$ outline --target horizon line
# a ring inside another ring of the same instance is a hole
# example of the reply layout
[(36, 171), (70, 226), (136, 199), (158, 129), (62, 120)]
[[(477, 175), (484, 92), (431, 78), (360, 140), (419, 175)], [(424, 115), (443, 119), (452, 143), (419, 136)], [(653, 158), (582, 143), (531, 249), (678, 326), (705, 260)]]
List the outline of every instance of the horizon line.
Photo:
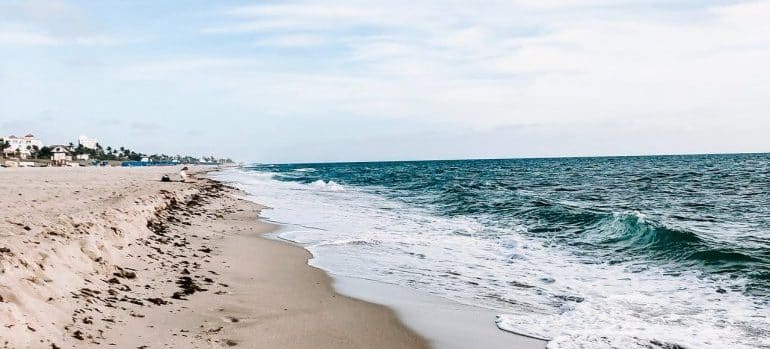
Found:
[(305, 165), (328, 164), (347, 164), (370, 163), (395, 163), (418, 162), (458, 161), (482, 161), (505, 160), (527, 160), (550, 159), (587, 159), (610, 158), (658, 157), (697, 156), (716, 156), (739, 155), (755, 155), (770, 154), (770, 151), (758, 151), (754, 152), (693, 153), (646, 154), (630, 155), (586, 155), (564, 156), (543, 156), (501, 157), (496, 157), (486, 158), (482, 157), (476, 158), (447, 158), (396, 160), (362, 160), (340, 161), (302, 162), (287, 162), (283, 163), (277, 162), (273, 163), (251, 162), (245, 162), (245, 166), (264, 165)]

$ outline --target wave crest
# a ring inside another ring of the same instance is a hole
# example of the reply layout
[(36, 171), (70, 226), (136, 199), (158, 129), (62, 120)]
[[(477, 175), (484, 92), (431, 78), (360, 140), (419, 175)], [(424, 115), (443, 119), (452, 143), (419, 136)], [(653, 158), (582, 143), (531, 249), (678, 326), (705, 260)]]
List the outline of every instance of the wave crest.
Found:
[(315, 190), (336, 192), (340, 191), (344, 191), (344, 187), (341, 185), (333, 181), (316, 180), (308, 185)]

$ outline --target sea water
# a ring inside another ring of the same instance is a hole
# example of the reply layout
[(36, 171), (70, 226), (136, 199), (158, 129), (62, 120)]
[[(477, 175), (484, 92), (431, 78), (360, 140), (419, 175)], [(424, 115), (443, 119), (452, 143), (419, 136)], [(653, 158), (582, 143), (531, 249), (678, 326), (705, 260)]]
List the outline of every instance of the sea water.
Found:
[(218, 178), (235, 184), (269, 207), (263, 217), (286, 226), (280, 236), (306, 246), (314, 255), (313, 264), (339, 275), (365, 278), (409, 287), (467, 304), (490, 308), (499, 313), (496, 324), (500, 329), (546, 339), (550, 348), (770, 348), (770, 155), (766, 154), (399, 162), (317, 164), (256, 165), (221, 173)]

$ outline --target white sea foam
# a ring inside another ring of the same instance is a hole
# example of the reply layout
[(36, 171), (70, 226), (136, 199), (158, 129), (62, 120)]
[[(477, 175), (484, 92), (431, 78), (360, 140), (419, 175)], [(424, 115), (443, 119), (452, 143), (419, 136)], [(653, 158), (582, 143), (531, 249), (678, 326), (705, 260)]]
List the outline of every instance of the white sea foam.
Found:
[(342, 186), (337, 183), (333, 181), (328, 181), (318, 180), (314, 182), (312, 182), (309, 186), (313, 189), (327, 191), (341, 191), (345, 189)]
[(345, 187), (337, 183), (320, 181), (308, 184), (273, 180), (272, 174), (234, 171), (220, 173), (219, 178), (233, 183), (254, 196), (254, 200), (274, 208), (263, 213), (269, 219), (286, 224), (282, 237), (302, 244), (314, 254), (311, 264), (341, 275), (367, 278), (416, 288), (462, 302), (500, 310), (497, 325), (502, 329), (550, 339), (549, 349), (594, 348), (655, 348), (654, 343), (675, 343), (688, 348), (770, 348), (770, 311), (737, 292), (717, 293), (714, 281), (702, 279), (694, 272), (673, 276), (655, 268), (602, 263), (588, 264), (578, 256), (544, 242), (530, 240), (523, 234), (525, 227), (515, 227), (504, 231), (491, 228), (478, 221), (460, 217), (448, 218), (358, 189)]

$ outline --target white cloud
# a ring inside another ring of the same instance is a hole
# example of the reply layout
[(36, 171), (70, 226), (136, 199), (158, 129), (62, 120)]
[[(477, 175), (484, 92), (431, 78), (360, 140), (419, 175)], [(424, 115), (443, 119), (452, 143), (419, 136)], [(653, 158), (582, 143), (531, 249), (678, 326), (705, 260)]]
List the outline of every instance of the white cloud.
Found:
[(194, 57), (190, 58), (179, 58), (146, 63), (133, 64), (117, 68), (114, 77), (121, 80), (128, 81), (166, 81), (172, 83), (176, 83), (183, 79), (198, 78), (203, 78), (208, 75), (213, 74), (218, 74), (226, 76), (247, 70), (254, 70), (256, 67), (252, 61), (243, 59), (214, 57)]
[[(329, 59), (349, 66), (349, 71), (329, 73), (357, 78), (355, 91), (340, 90), (341, 95), (329, 100), (330, 107), (362, 115), (405, 115), (460, 121), (483, 127), (509, 123), (539, 121), (562, 122), (616, 119), (665, 119), (672, 123), (689, 123), (711, 115), (736, 117), (735, 112), (743, 108), (724, 101), (726, 96), (756, 108), (753, 118), (748, 111), (741, 115), (749, 120), (767, 123), (762, 116), (770, 103), (762, 96), (770, 87), (770, 67), (760, 62), (770, 58), (769, 1), (723, 6), (704, 6), (675, 11), (646, 2), (572, 1), (541, 2), (537, 1), (491, 2), (476, 6), (458, 2), (392, 2), (375, 4), (353, 1), (345, 5), (325, 6), (314, 1), (302, 3), (237, 7), (224, 11), (233, 31), (253, 32), (261, 43), (279, 43), (288, 38), (334, 37), (330, 40), (311, 40), (313, 45), (327, 44), (339, 54)], [(326, 85), (314, 86), (311, 81), (306, 88), (329, 91)], [(633, 5), (634, 12), (626, 10), (622, 5)]]
[[(168, 24), (142, 33), (166, 39), (143, 48), (128, 48), (107, 58), (94, 76), (82, 76), (83, 82), (99, 78), (104, 85), (131, 90), (135, 101), (145, 94), (161, 108), (176, 104), (194, 114), (201, 110), (231, 118), (270, 120), (309, 118), (392, 120), (394, 125), (434, 125), (483, 133), (508, 125), (539, 125), (543, 135), (591, 128), (574, 125), (595, 125), (607, 131), (655, 139), (657, 132), (685, 132), (702, 146), (759, 143), (757, 133), (745, 133), (747, 127), (770, 132), (770, 66), (764, 62), (770, 61), (770, 1), (723, 1), (601, 0), (492, 0), (479, 3), (455, 0), (431, 1), (393, 0), (385, 2), (300, 0), (291, 2), (208, 9), (207, 15), (174, 16)], [(112, 42), (106, 31), (81, 11), (55, 10), (46, 15), (44, 7), (23, 21), (0, 26), (0, 49), (2, 45), (93, 46)], [(348, 137), (340, 120), (323, 132)], [(577, 142), (559, 148), (559, 139), (549, 150), (568, 154)], [(174, 20), (192, 18), (200, 22), (179, 24)], [(713, 138), (719, 129), (725, 139)], [(653, 141), (637, 143), (647, 148)]]
[(0, 47), (5, 46), (64, 46), (68, 45), (83, 46), (112, 46), (132, 42), (140, 42), (136, 39), (130, 40), (101, 35), (63, 37), (39, 32), (33, 30), (15, 29), (8, 29), (0, 28)]
[(325, 43), (327, 39), (319, 35), (305, 34), (290, 34), (286, 35), (277, 35), (269, 38), (256, 40), (253, 46), (259, 46), (282, 47), (288, 48), (309, 47), (316, 47)]
[(53, 45), (57, 44), (57, 40), (47, 35), (28, 31), (8, 30), (4, 30), (0, 29), (0, 46), (5, 45), (21, 45), (25, 46), (30, 45), (34, 46), (47, 45)]
[(32, 0), (0, 4), (0, 45), (7, 46), (63, 46), (67, 45), (90, 46), (101, 46), (114, 45), (130, 40), (120, 39), (106, 35), (100, 26), (95, 23), (83, 10), (64, 1), (52, 0)]

